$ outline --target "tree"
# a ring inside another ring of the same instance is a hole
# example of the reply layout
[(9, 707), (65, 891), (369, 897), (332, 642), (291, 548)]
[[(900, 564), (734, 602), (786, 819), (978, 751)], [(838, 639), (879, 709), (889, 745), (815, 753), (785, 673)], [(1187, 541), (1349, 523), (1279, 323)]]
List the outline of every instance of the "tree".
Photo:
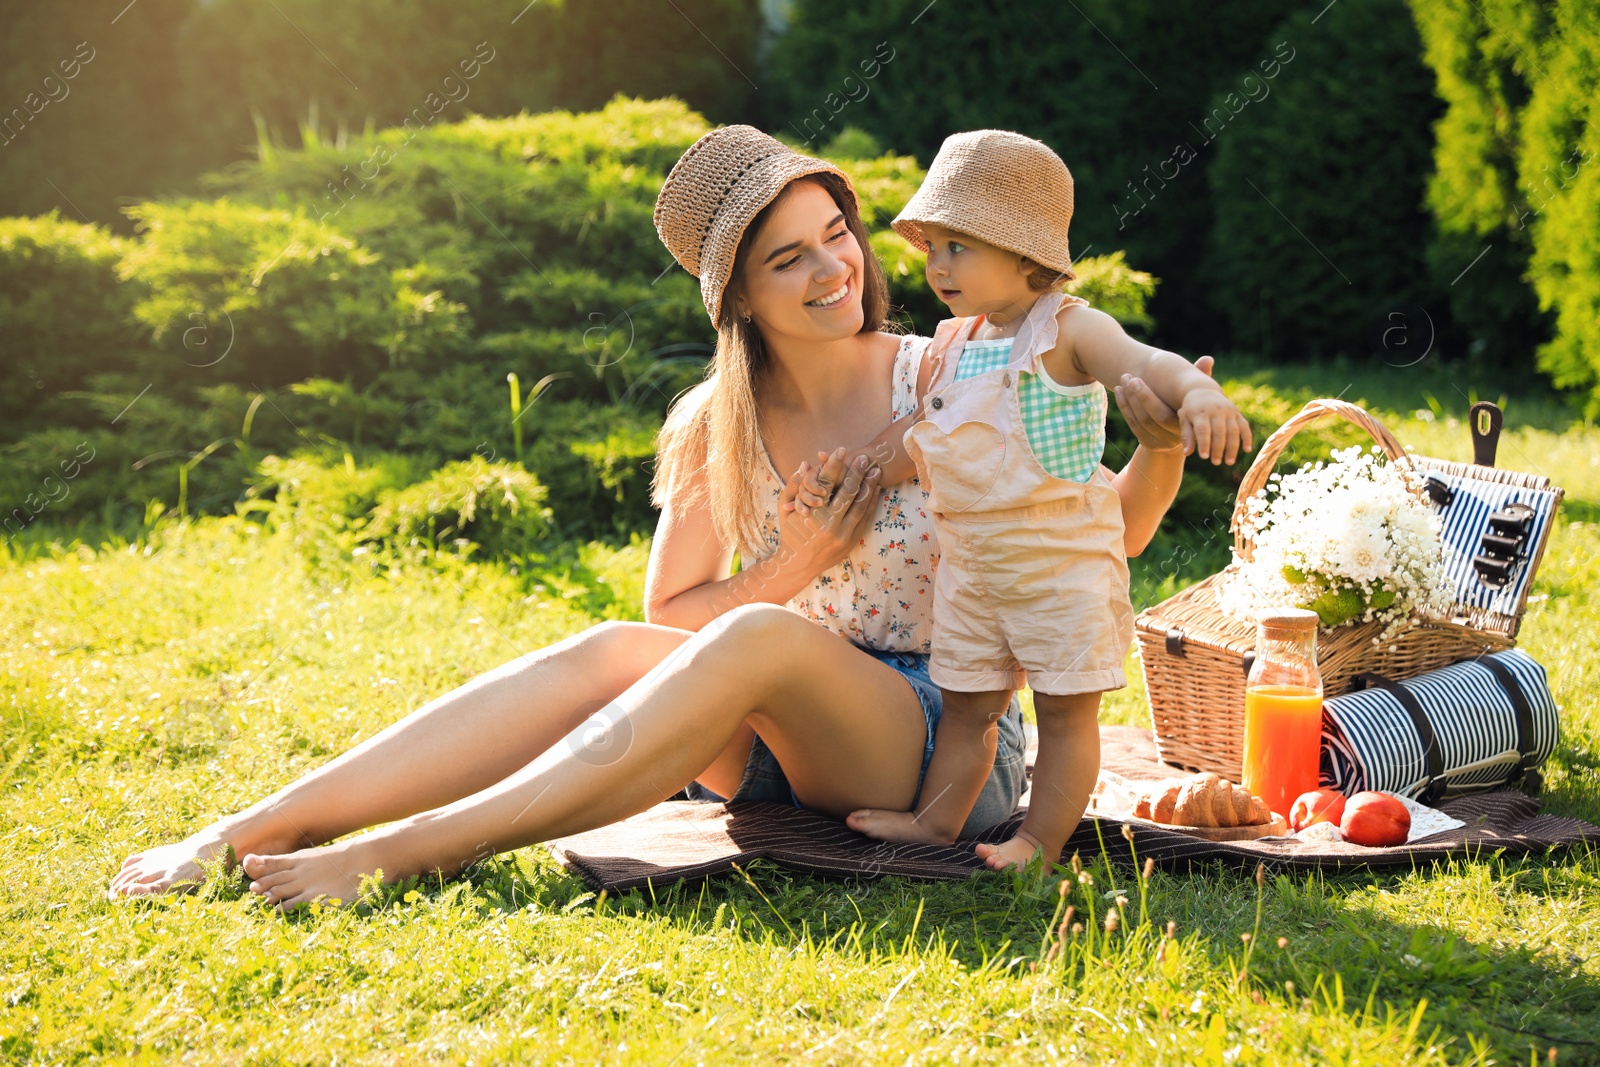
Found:
[(1517, 188), (1517, 156), (1524, 108), (1530, 95), (1531, 56), (1536, 54), (1549, 17), (1548, 3), (1520, 0), (1430, 0), (1411, 4), (1424, 47), (1423, 57), (1435, 76), (1435, 92), (1445, 105), (1434, 127), (1433, 166), (1426, 194), (1435, 225), (1427, 253), (1430, 272), (1448, 294), (1452, 317), (1470, 350), (1495, 366), (1526, 368), (1533, 349), (1550, 336), (1550, 317), (1541, 315), (1533, 289), (1525, 279), (1532, 250), (1532, 233), (1519, 218), (1521, 197)]
[(1237, 342), (1280, 359), (1359, 353), (1401, 364), (1424, 350), (1425, 320), (1408, 309), (1434, 305), (1433, 318), (1442, 310), (1424, 261), (1430, 222), (1422, 204), (1430, 150), (1428, 130), (1438, 108), (1410, 14), (1400, 0), (1345, 0), (1318, 13), (1308, 10), (1291, 18), (1274, 33), (1283, 69), (1269, 86), (1217, 94), (1206, 125), (1215, 128), (1216, 159), (1208, 174), (1217, 216), (1204, 264), (1216, 307), (1229, 316)]
[(897, 152), (914, 154), (925, 165), (950, 132), (989, 127), (1011, 129), (1042, 139), (1060, 154), (1074, 174), (1076, 196), (1071, 242), (1074, 256), (1125, 250), (1130, 263), (1164, 280), (1151, 305), (1158, 340), (1189, 351), (1226, 340), (1225, 323), (1206, 297), (1215, 284), (1198, 270), (1198, 252), (1210, 233), (1209, 151), (1197, 152), (1171, 181), (1152, 177), (1183, 141), (1193, 141), (1214, 92), (1237, 84), (1269, 59), (1281, 5), (1251, 0), (1219, 5), (1173, 4), (1164, 0), (1082, 0), (1070, 6), (1035, 0), (969, 5), (928, 5), (925, 0), (891, 0), (865, 5), (798, 0), (789, 27), (775, 44), (762, 91), (767, 127), (816, 150), (846, 126), (860, 127)]

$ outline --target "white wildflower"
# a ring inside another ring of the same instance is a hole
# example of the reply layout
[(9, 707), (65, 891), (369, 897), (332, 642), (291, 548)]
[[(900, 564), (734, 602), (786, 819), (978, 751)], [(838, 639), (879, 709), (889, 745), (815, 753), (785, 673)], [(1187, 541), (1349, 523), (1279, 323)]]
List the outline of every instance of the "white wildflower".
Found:
[(1325, 626), (1334, 627), (1357, 621), (1379, 621), (1385, 625), (1378, 639), (1385, 642), (1416, 620), (1443, 616), (1451, 606), (1443, 563), (1440, 522), (1420, 492), (1421, 480), (1406, 459), (1391, 463), (1376, 449), (1351, 448), (1335, 451), (1331, 463), (1317, 462), (1273, 481), (1274, 496), (1263, 490), (1246, 500), (1240, 526), (1256, 547), (1250, 562), (1237, 558), (1218, 587), (1219, 605), (1226, 613), (1247, 618), (1267, 608), (1293, 603), (1317, 611)]

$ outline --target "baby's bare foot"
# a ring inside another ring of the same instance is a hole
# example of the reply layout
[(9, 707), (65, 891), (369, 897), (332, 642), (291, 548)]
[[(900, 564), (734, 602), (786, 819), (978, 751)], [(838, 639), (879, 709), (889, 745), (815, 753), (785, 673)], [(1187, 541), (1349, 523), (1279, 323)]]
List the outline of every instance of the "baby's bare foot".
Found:
[(397, 878), (385, 870), (381, 844), (371, 839), (356, 838), (348, 841), (276, 855), (249, 854), (242, 859), (242, 867), (251, 879), (250, 890), (286, 911), (321, 898), (325, 904), (348, 905), (358, 900), (362, 878), (376, 873), (388, 883)]
[(200, 861), (210, 862), (220, 858), (231, 867), (229, 844), (218, 832), (207, 830), (182, 841), (133, 854), (127, 858), (108, 889), (108, 896), (112, 898), (191, 891), (204, 881), (205, 875)]
[(991, 870), (1004, 870), (1013, 866), (1023, 867), (1042, 851), (1042, 845), (1031, 836), (1020, 830), (1014, 837), (998, 845), (980, 843), (975, 846), (975, 852)]
[(875, 839), (888, 841), (936, 844), (951, 844), (955, 838), (937, 833), (927, 823), (920, 821), (914, 813), (890, 811), (875, 809), (860, 809), (847, 816), (846, 823), (850, 828)]

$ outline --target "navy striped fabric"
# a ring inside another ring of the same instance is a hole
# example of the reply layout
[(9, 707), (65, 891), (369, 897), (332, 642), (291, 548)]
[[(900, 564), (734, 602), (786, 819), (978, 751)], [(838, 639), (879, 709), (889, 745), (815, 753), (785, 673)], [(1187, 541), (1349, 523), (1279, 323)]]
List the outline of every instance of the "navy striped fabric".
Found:
[[(1491, 671), (1476, 660), (1469, 660), (1398, 683), (1415, 695), (1436, 735), (1443, 758), (1444, 797), (1485, 791), (1508, 781), (1522, 758), (1517, 748), (1516, 711)], [(1409, 715), (1392, 693), (1373, 688), (1324, 700), (1320, 784), (1350, 795), (1367, 789), (1415, 797), (1428, 785), (1423, 745)], [(1559, 734), (1559, 716), (1542, 666), (1520, 650), (1514, 649), (1492, 655), (1516, 680), (1532, 712), (1532, 736), (1527, 743), (1534, 756), (1530, 766), (1542, 764), (1554, 750)]]
[(1433, 505), (1443, 525), (1444, 553), (1447, 576), (1457, 604), (1509, 616), (1518, 616), (1534, 572), (1525, 556), (1514, 570), (1510, 581), (1500, 589), (1482, 582), (1473, 567), (1473, 557), (1482, 551), (1480, 538), (1489, 531), (1489, 515), (1513, 503), (1527, 504), (1535, 513), (1526, 542), (1529, 551), (1541, 543), (1557, 506), (1557, 492), (1495, 483), (1427, 470), (1423, 473), (1448, 485), (1455, 495), (1447, 506)]

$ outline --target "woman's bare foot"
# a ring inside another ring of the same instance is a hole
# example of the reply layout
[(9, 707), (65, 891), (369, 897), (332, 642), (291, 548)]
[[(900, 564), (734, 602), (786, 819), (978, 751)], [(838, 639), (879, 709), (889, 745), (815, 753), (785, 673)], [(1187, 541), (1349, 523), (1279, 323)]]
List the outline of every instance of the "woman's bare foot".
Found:
[(108, 889), (108, 897), (113, 898), (191, 891), (204, 881), (205, 875), (200, 862), (211, 862), (220, 859), (229, 869), (234, 862), (226, 836), (213, 826), (182, 841), (138, 852), (127, 857)]
[(364, 835), (342, 842), (281, 854), (249, 854), (243, 857), (242, 866), (251, 880), (249, 890), (286, 911), (321, 898), (325, 904), (348, 905), (358, 900), (362, 878), (377, 873), (385, 882), (392, 883), (401, 877), (389, 859), (381, 839)]
[(853, 830), (879, 840), (914, 843), (941, 844), (947, 845), (953, 843), (954, 837), (941, 835), (933, 830), (914, 813), (871, 809), (861, 809), (847, 815), (846, 823)]
[(975, 846), (975, 852), (991, 870), (1003, 870), (1013, 866), (1024, 866), (1042, 851), (1043, 845), (1031, 835), (1020, 829), (1014, 837), (998, 845), (980, 843)]
[(224, 863), (230, 863), (228, 842), (214, 832), (208, 830), (179, 842), (153, 848), (128, 856), (108, 889), (108, 897), (142, 896), (170, 892), (191, 891), (204, 881), (205, 875), (199, 861), (213, 861), (221, 857)]
[[(231, 833), (220, 825), (213, 825), (181, 841), (132, 854), (125, 861), (109, 887), (108, 897), (115, 898), (192, 891), (206, 879), (201, 862), (221, 861), (228, 870), (237, 862), (230, 839), (239, 840), (243, 835)], [(262, 850), (290, 850), (302, 842), (286, 839), (261, 843)]]

